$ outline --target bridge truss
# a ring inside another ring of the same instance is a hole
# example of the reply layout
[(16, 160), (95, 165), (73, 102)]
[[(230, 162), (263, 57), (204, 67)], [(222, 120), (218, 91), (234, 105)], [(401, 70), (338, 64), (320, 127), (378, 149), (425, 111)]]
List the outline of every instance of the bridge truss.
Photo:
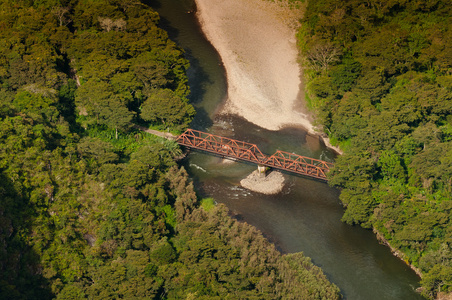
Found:
[(188, 129), (176, 139), (177, 143), (184, 146), (209, 152), (222, 156), (241, 160), (256, 163), (256, 164), (316, 178), (318, 179), (327, 180), (326, 174), (334, 165), (328, 162), (299, 155), (278, 150), (275, 154), (268, 156), (262, 153), (258, 147), (254, 144), (244, 142), (191, 129)]

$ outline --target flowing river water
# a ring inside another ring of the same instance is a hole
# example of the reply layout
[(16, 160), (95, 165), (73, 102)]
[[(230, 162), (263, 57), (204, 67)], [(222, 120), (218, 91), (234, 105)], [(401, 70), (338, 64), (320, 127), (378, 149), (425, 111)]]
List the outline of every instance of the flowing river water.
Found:
[[(339, 287), (345, 299), (379, 300), (384, 299), (424, 299), (414, 291), (419, 285), (419, 277), (402, 261), (392, 255), (389, 248), (379, 244), (372, 232), (361, 228), (347, 225), (340, 221), (343, 211), (338, 197), (339, 192), (325, 183), (293, 175), (285, 174), (287, 183), (281, 194), (268, 196), (249, 191), (241, 187), (239, 182), (257, 167), (253, 165), (228, 161), (220, 158), (197, 152), (191, 152), (184, 164), (201, 196), (214, 198), (217, 202), (225, 204), (236, 218), (257, 227), (283, 253), (302, 252), (312, 259), (313, 263), (322, 268), (329, 279)], [(186, 52), (186, 57), (190, 60), (189, 83), (192, 92), (190, 98), (197, 111), (197, 117), (190, 126), (195, 129), (205, 130), (229, 137), (257, 144), (264, 153), (273, 154), (277, 149), (330, 161), (334, 160), (335, 154), (324, 146), (318, 139), (297, 128), (287, 128), (276, 132), (263, 129), (235, 116), (216, 116), (217, 111), (226, 97), (227, 84), (220, 57), (203, 35), (196, 20), (193, 0), (150, 0), (149, 2), (161, 15), (161, 25)]]

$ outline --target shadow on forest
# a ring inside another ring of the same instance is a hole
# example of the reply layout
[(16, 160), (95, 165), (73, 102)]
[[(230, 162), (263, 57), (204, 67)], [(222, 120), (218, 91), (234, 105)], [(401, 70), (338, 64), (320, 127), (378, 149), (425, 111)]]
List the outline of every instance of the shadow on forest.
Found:
[(14, 187), (14, 183), (2, 172), (0, 174), (0, 193), (2, 197), (0, 204), (0, 223), (3, 230), (0, 231), (0, 245), (2, 245), (0, 252), (0, 299), (52, 299), (54, 296), (51, 291), (49, 281), (40, 274), (41, 269), (39, 256), (25, 241), (28, 237), (23, 235), (24, 232), (32, 231), (29, 227), (31, 222), (31, 217), (35, 213), (28, 200), (22, 196)]

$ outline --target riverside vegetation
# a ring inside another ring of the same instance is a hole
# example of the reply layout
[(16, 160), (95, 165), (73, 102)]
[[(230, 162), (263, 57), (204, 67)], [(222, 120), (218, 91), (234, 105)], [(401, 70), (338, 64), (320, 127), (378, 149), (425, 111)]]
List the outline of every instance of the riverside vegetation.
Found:
[(0, 5), (0, 220), (0, 299), (110, 299), (114, 298), (141, 299), (339, 299), (339, 289), (327, 281), (323, 273), (301, 254), (282, 255), (253, 227), (230, 218), (227, 209), (221, 205), (214, 206), (212, 199), (199, 200), (185, 171), (173, 159), (181, 153), (177, 144), (148, 136), (135, 130), (132, 125), (138, 123), (175, 131), (186, 129), (195, 112), (187, 99), (189, 92), (186, 74), (188, 63), (182, 52), (158, 26), (159, 16), (147, 4), (134, 0), (3, 0)]
[(394, 248), (404, 260), (422, 273), (422, 294), (431, 299), (452, 291), (452, 105), (452, 8), (449, 1), (438, 0), (420, 1), (393, 0), (381, 1), (359, 1), (321, 0), (308, 2), (298, 39), (308, 79), (308, 95), (319, 122), (334, 144), (339, 145), (343, 151), (330, 175), (330, 184), (341, 189), (340, 198), (346, 209), (343, 219), (346, 223), (371, 228)]

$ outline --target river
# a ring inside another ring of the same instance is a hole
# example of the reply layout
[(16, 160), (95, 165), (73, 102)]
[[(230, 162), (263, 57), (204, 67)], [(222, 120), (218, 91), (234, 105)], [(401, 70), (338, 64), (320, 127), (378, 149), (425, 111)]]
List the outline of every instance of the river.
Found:
[[(343, 211), (338, 197), (339, 192), (322, 182), (292, 175), (285, 174), (287, 183), (281, 194), (270, 196), (254, 193), (240, 187), (239, 182), (257, 167), (253, 165), (228, 161), (220, 158), (197, 152), (191, 152), (184, 164), (195, 184), (197, 191), (204, 197), (213, 197), (217, 202), (226, 204), (233, 216), (258, 228), (283, 253), (302, 252), (312, 259), (313, 263), (322, 268), (329, 279), (339, 287), (345, 299), (355, 300), (408, 299), (424, 299), (414, 291), (419, 285), (419, 278), (405, 263), (393, 256), (388, 248), (380, 244), (372, 232), (361, 228), (347, 225), (340, 221)], [(310, 136), (300, 128), (288, 128), (278, 131), (268, 131), (235, 116), (216, 116), (217, 111), (225, 99), (227, 86), (224, 69), (220, 58), (215, 50), (203, 35), (196, 20), (193, 0), (150, 0), (149, 2), (161, 15), (161, 26), (169, 32), (171, 38), (184, 48), (191, 65), (188, 73), (191, 92), (190, 100), (197, 110), (197, 115), (191, 126), (195, 129), (205, 130), (229, 137), (257, 144), (264, 153), (271, 154), (277, 149), (325, 160), (334, 160), (335, 153), (324, 146), (317, 138)]]

